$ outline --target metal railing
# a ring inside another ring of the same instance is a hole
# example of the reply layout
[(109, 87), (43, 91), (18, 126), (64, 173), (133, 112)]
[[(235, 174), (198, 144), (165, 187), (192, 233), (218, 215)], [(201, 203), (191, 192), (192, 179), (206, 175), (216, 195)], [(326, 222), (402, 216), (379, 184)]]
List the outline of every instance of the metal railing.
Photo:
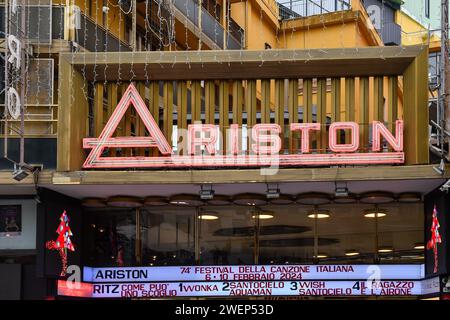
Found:
[(89, 51), (94, 52), (104, 52), (131, 51), (130, 46), (124, 42), (120, 40), (110, 32), (109, 32), (101, 26), (97, 24), (90, 18), (82, 13), (80, 15), (80, 29), (76, 29), (76, 42), (84, 48)]
[[(206, 9), (202, 7), (202, 17), (201, 21), (202, 27), (202, 32), (215, 43), (218, 47), (223, 48), (224, 38), (224, 28)], [(192, 0), (173, 0), (173, 5), (192, 23), (196, 26), (198, 26), (199, 17), (198, 16), (198, 5), (196, 1)], [(243, 37), (239, 38), (235, 38), (240, 35), (239, 33), (243, 34), (243, 32), (237, 32), (237, 30), (233, 30), (233, 32), (227, 32), (227, 49), (242, 49)]]
[(284, 20), (289, 19), (304, 17), (329, 13), (338, 11), (349, 10), (351, 9), (351, 0), (291, 0), (289, 1), (283, 0), (278, 2), (280, 15), (280, 19)]
[[(21, 30), (13, 23), (11, 27), (10, 34), (17, 36), (20, 34), (20, 38), (29, 43), (46, 45), (51, 44), (52, 39), (54, 39), (53, 34), (59, 30), (53, 30), (56, 26), (53, 25), (55, 17), (58, 13), (58, 6), (56, 6), (41, 4), (43, 5), (28, 5), (24, 7), (21, 6), (17, 8), (16, 14), (11, 16), (10, 20), (20, 21), (23, 11), (27, 21), (25, 29)], [(0, 6), (0, 38), (5, 38), (5, 6), (4, 4)]]

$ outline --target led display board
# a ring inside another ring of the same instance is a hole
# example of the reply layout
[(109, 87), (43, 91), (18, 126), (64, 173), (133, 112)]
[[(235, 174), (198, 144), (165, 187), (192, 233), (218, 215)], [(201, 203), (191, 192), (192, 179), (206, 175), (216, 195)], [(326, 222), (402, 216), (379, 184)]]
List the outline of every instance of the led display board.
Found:
[(159, 298), (164, 297), (168, 298), (177, 297), (232, 297), (255, 296), (415, 296), (434, 293), (428, 287), (424, 293), (422, 286), (422, 281), (414, 280), (347, 281), (313, 280), (309, 281), (229, 281), (219, 282), (215, 281), (205, 282), (154, 282), (144, 283), (140, 282), (128, 283), (97, 283), (89, 284), (83, 283), (80, 290), (75, 284), (72, 288), (64, 281), (58, 281), (58, 294), (79, 296), (95, 298)]
[(415, 280), (424, 279), (424, 265), (258, 265), (244, 266), (181, 266), (159, 267), (99, 268), (84, 267), (83, 274), (83, 281), (96, 283), (121, 282), (196, 281), (250, 281), (283, 280), (353, 280), (380, 279)]
[(83, 267), (83, 283), (58, 281), (58, 295), (97, 298), (150, 298), (193, 297), (293, 296), (411, 296), (432, 295), (440, 292), (439, 278), (424, 280), (424, 265), (247, 265), (241, 266), (189, 266), (98, 268)]

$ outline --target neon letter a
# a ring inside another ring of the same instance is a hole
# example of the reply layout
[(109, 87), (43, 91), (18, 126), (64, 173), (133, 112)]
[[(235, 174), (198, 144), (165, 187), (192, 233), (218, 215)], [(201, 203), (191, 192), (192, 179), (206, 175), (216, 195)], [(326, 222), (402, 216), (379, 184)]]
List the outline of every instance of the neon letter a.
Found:
[[(145, 161), (150, 157), (100, 157), (106, 147), (136, 148), (149, 147), (157, 147), (162, 154), (167, 155), (173, 153), (169, 144), (133, 84), (130, 84), (98, 138), (83, 138), (83, 149), (92, 149), (90, 153), (83, 164), (83, 168), (100, 168), (123, 167), (125, 165), (131, 167), (143, 167)], [(117, 127), (124, 116), (131, 103), (133, 105), (149, 133), (149, 137), (119, 137), (113, 138), (112, 136)]]

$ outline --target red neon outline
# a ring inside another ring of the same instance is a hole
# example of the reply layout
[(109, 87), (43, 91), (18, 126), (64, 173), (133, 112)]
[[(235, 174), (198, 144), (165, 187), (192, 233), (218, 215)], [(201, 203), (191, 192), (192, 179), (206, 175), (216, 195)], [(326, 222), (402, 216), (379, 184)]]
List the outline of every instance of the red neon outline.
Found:
[[(66, 280), (57, 280), (57, 294), (60, 296), (83, 297), (92, 297), (93, 293), (93, 284), (89, 283), (81, 282), (70, 282)], [(70, 284), (72, 287), (69, 286), (69, 282)]]
[[(254, 142), (251, 146), (252, 150), (257, 154), (261, 155), (274, 154), (278, 154), (281, 149), (281, 140), (279, 136), (281, 132), (281, 127), (277, 124), (255, 124), (252, 129), (252, 138)], [(270, 143), (270, 145), (261, 145), (261, 143)], [(260, 132), (269, 132), (269, 134), (263, 134)]]
[(381, 143), (382, 139), (381, 136), (385, 138), (388, 143), (394, 150), (398, 152), (403, 151), (403, 120), (396, 120), (396, 134), (395, 138), (386, 126), (382, 123), (378, 121), (373, 121), (372, 126), (373, 145), (372, 150), (376, 152), (381, 150)]
[[(189, 145), (188, 143), (188, 154), (194, 155), (196, 151), (196, 146), (205, 146), (206, 150), (211, 154), (216, 154), (216, 148), (215, 144), (217, 143), (217, 127), (212, 124), (192, 124), (188, 126)], [(203, 134), (209, 133), (209, 137), (204, 137)], [(201, 133), (199, 138), (196, 137), (196, 133)]]
[[(337, 123), (330, 125), (330, 145), (337, 140), (334, 128), (338, 130), (351, 127), (352, 131), (352, 144), (337, 145), (341, 153), (323, 154), (280, 154), (238, 155), (238, 128), (236, 124), (231, 125), (231, 155), (212, 154), (199, 156), (183, 155), (172, 155), (172, 149), (134, 86), (130, 84), (105, 127), (98, 138), (83, 138), (83, 148), (92, 149), (83, 165), (83, 168), (158, 168), (167, 167), (171, 168), (180, 167), (190, 168), (203, 167), (241, 167), (270, 166), (275, 163), (281, 167), (290, 166), (321, 166), (354, 164), (359, 165), (382, 164), (402, 164), (405, 160), (404, 152), (362, 153), (349, 153), (358, 143), (359, 136), (358, 134), (359, 128), (356, 123)], [(131, 102), (149, 132), (150, 137), (111, 137), (128, 108)], [(157, 147), (162, 154), (172, 156), (160, 157), (100, 157), (105, 147)], [(403, 122), (400, 120), (396, 122), (397, 130), (395, 140), (382, 130), (380, 133), (392, 144), (403, 140)], [(273, 124), (260, 124), (255, 127), (264, 130), (280, 132), (282, 128)], [(273, 142), (277, 146), (281, 141), (278, 136), (278, 141), (266, 141)], [(291, 128), (296, 128), (296, 124), (291, 124)], [(255, 135), (255, 128), (253, 129), (251, 134)], [(256, 136), (257, 140), (265, 137)], [(377, 128), (383, 129), (381, 125)], [(306, 142), (302, 142), (303, 147)]]
[(93, 163), (93, 168), (123, 168), (138, 167), (142, 168), (181, 167), (187, 168), (202, 167), (238, 167), (261, 166), (270, 166), (277, 162), (280, 167), (287, 166), (317, 166), (340, 165), (353, 164), (358, 165), (381, 164), (403, 164), (405, 159), (403, 152), (387, 152), (385, 153), (359, 153), (319, 154), (313, 154), (247, 155), (214, 155), (192, 156), (179, 156), (175, 155), (168, 157), (131, 157), (101, 158)]
[(239, 152), (239, 125), (237, 124), (231, 124), (229, 129), (228, 132), (230, 139), (229, 138), (230, 154), (233, 155), (237, 155)]
[(321, 129), (321, 125), (318, 123), (291, 123), (290, 125), (290, 129), (292, 132), (297, 131), (301, 131), (301, 152), (304, 153), (310, 153), (310, 136), (309, 132), (313, 130), (318, 131)]
[[(106, 147), (157, 147), (161, 153), (167, 155), (172, 153), (172, 149), (150, 113), (144, 102), (133, 84), (130, 84), (121, 99), (98, 138), (83, 138), (83, 149), (92, 149), (84, 163), (82, 168), (94, 168), (99, 167), (95, 164), (102, 160), (101, 155)], [(123, 137), (111, 138), (114, 132), (131, 104), (134, 106), (138, 114), (148, 131), (150, 135), (149, 137)], [(108, 157), (108, 161), (120, 161), (120, 157)], [(150, 159), (152, 157), (143, 157)]]
[[(338, 153), (352, 153), (357, 151), (359, 147), (359, 126), (354, 122), (335, 122), (330, 125), (329, 130), (329, 147), (331, 151)], [(338, 130), (344, 130), (349, 128), (351, 132), (351, 143), (347, 144), (341, 144), (337, 142), (338, 134), (337, 135)]]

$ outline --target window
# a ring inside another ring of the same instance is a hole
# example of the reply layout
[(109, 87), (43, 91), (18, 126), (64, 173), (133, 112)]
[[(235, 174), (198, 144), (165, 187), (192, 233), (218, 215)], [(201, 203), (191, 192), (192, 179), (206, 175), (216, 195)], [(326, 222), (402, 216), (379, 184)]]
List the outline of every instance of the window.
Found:
[(437, 86), (440, 73), (440, 53), (433, 52), (435, 53), (429, 53), (429, 77), (430, 85), (435, 86)]
[(93, 266), (104, 266), (119, 267), (136, 265), (136, 253), (135, 249), (136, 237), (136, 224), (135, 220), (136, 214), (136, 210), (132, 209), (116, 209), (109, 208), (105, 209), (99, 209), (87, 212), (84, 227), (84, 234), (86, 234), (85, 242), (84, 259), (86, 265)]
[(430, 18), (430, 0), (425, 0), (425, 16), (428, 18)]
[(260, 207), (240, 205), (189, 207), (168, 205), (154, 206), (138, 209), (119, 209), (115, 208), (91, 209), (85, 214), (84, 254), (86, 266), (122, 266), (143, 265), (147, 266), (214, 265), (325, 264), (422, 264), (424, 260), (424, 207), (423, 203), (392, 203), (378, 206), (363, 204), (335, 204), (315, 206), (297, 205), (267, 205)]
[(224, 207), (212, 207), (203, 209), (199, 214), (199, 229), (200, 257), (200, 264), (205, 265), (232, 265), (255, 264), (255, 259), (254, 251), (255, 247), (255, 223), (254, 214), (255, 208), (251, 206), (226, 206)]
[(194, 228), (195, 208), (173, 207), (163, 208), (150, 208), (141, 210), (141, 232), (142, 254), (142, 264), (150, 266), (181, 265), (190, 265), (194, 264), (194, 243)]

